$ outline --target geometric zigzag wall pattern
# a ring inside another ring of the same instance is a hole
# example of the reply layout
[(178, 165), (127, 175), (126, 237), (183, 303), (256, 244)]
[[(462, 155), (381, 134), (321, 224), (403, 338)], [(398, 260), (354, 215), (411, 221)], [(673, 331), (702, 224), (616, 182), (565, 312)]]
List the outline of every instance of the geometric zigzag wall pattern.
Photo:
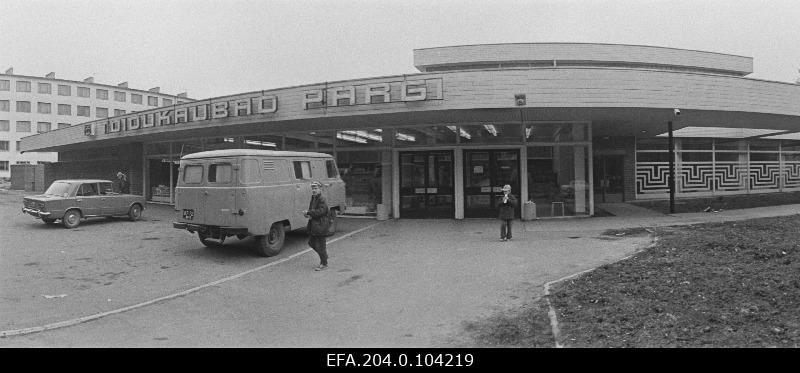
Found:
[[(800, 161), (783, 161), (783, 170), (779, 161), (750, 161), (749, 165), (738, 162), (683, 162), (676, 166), (676, 193), (681, 194), (724, 192), (733, 192), (762, 191), (800, 188)], [(669, 193), (668, 175), (669, 171), (669, 162), (636, 162), (636, 195), (648, 195)]]

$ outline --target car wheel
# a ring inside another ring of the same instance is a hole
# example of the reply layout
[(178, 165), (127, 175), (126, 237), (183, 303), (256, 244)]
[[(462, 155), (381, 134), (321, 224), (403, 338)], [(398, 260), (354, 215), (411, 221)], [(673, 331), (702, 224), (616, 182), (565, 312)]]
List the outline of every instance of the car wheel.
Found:
[(256, 236), (255, 243), (256, 252), (260, 255), (268, 257), (276, 255), (281, 251), (285, 238), (285, 230), (283, 224), (279, 222), (272, 224), (268, 235), (264, 235)]
[(224, 241), (224, 239), (218, 241), (212, 238), (207, 234), (203, 232), (198, 231), (198, 235), (201, 242), (201, 243), (207, 247), (217, 247), (221, 246)]
[(138, 204), (134, 204), (130, 209), (128, 215), (130, 220), (133, 221), (139, 220), (141, 218), (142, 210), (141, 206)]
[(49, 218), (42, 218), (43, 222), (46, 224), (51, 225), (55, 224), (56, 220), (57, 219)]
[(62, 223), (65, 228), (70, 229), (78, 227), (80, 223), (81, 213), (77, 210), (73, 209), (66, 212), (62, 220)]

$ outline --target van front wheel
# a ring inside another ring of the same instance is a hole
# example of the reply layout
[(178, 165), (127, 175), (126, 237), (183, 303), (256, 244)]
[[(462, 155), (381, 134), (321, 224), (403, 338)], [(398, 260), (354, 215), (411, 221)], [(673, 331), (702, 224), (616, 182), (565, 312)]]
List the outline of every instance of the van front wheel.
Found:
[(279, 222), (272, 224), (268, 235), (255, 236), (255, 247), (258, 254), (262, 256), (267, 256), (267, 257), (276, 255), (281, 251), (285, 238), (285, 232), (283, 224)]

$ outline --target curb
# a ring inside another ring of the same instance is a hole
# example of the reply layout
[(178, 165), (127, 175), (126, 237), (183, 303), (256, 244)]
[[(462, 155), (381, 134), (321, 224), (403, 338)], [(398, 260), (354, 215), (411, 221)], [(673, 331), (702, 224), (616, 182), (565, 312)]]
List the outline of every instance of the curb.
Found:
[[(548, 282), (544, 284), (544, 296), (548, 306), (548, 315), (550, 319), (551, 328), (554, 338), (555, 348), (562, 348), (564, 347), (560, 342), (561, 338), (560, 333), (560, 329), (558, 324), (557, 313), (550, 300), (550, 285), (569, 279), (577, 277), (589, 272), (593, 271), (601, 266), (610, 263), (606, 263), (599, 266), (595, 267)], [(621, 261), (626, 260), (643, 251), (650, 248), (655, 247), (658, 242), (658, 238), (655, 236), (655, 232), (650, 228), (644, 228), (650, 233), (651, 241), (647, 246), (637, 249), (632, 254), (611, 263), (615, 263)]]

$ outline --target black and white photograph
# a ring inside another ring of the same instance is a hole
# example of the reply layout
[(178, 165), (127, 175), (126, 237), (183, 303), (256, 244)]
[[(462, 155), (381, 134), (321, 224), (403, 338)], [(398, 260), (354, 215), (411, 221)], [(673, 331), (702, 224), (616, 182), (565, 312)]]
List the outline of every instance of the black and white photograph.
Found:
[(800, 4), (789, 0), (395, 0), (0, 0), (0, 348), (145, 348), (152, 349), (251, 348), (314, 352), (303, 362), (315, 367), (489, 367), (498, 362), (495, 353), (536, 349), (735, 349), (798, 348), (800, 339)]

